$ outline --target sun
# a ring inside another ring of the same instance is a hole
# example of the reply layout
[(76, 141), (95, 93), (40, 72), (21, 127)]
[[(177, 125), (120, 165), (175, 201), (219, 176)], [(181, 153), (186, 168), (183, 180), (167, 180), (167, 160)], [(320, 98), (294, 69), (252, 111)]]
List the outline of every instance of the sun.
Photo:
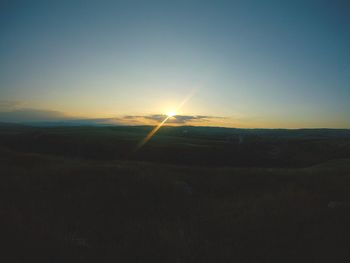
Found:
[(169, 111), (166, 113), (167, 117), (170, 117), (168, 118), (175, 116), (176, 114), (177, 113), (173, 110), (174, 111)]

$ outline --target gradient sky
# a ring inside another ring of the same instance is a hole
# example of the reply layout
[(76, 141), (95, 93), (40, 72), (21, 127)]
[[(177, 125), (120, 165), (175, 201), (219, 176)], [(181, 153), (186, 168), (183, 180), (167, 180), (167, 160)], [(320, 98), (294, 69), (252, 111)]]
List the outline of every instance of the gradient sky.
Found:
[(164, 113), (174, 108), (192, 92), (196, 91), (194, 95), (177, 113), (182, 116), (180, 124), (229, 126), (234, 127), (276, 127), (280, 128), (325, 127), (350, 128), (350, 2), (346, 0), (288, 1), (277, 0), (207, 1), (203, 0), (115, 1), (33, 1), (2, 0), (0, 4), (0, 121), (32, 120), (70, 118), (83, 118), (114, 119), (124, 124), (147, 123), (158, 120)]

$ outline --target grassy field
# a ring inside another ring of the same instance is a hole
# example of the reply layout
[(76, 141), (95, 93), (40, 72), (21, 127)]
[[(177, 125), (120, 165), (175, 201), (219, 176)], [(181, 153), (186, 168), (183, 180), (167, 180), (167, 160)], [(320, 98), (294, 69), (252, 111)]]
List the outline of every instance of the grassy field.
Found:
[(164, 127), (143, 147), (135, 152), (135, 147), (147, 134), (153, 128), (148, 126), (130, 127), (35, 127), (15, 125), (0, 125), (0, 147), (11, 149), (18, 152), (46, 154), (60, 156), (72, 159), (93, 160), (128, 160), (185, 165), (249, 167), (305, 167), (335, 159), (350, 158), (350, 130), (313, 129), (309, 130), (278, 130), (211, 128), (207, 127)]
[[(188, 128), (186, 134), (179, 128), (167, 128), (156, 139), (135, 155), (128, 154), (135, 143), (149, 131), (150, 127), (124, 128), (106, 127), (42, 128), (8, 126), (1, 128), (0, 157), (0, 228), (3, 257), (8, 256), (12, 262), (149, 262), (350, 262), (350, 172), (349, 139), (344, 131), (335, 134), (331, 131), (309, 132), (262, 131), (231, 131), (224, 129), (204, 131)], [(243, 156), (239, 162), (233, 162), (235, 155), (241, 151)], [(259, 165), (264, 155), (267, 164)], [(170, 152), (177, 148), (176, 155)], [(239, 141), (243, 133), (244, 142)]]

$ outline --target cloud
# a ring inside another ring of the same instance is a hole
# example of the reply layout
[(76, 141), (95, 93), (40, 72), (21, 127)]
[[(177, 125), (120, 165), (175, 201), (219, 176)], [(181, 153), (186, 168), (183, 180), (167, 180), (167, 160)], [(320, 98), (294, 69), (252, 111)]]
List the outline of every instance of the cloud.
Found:
[[(46, 123), (50, 125), (155, 125), (163, 121), (168, 116), (163, 114), (135, 115), (118, 116), (109, 118), (82, 118), (70, 116), (62, 112), (53, 110), (47, 110), (28, 108), (20, 108), (21, 103), (13, 101), (0, 101), (0, 122), (34, 123)], [(223, 117), (200, 115), (175, 115), (167, 120), (166, 124), (179, 125), (208, 125), (216, 123), (220, 119), (226, 119)]]
[(49, 110), (29, 109), (24, 108), (22, 109), (16, 109), (4, 111), (0, 111), (0, 121), (5, 122), (31, 122), (42, 121), (63, 120), (68, 118), (65, 114), (58, 111)]
[(170, 118), (169, 121), (173, 123), (183, 123), (197, 121), (201, 121), (213, 119), (218, 117), (209, 116), (199, 115), (192, 115), (194, 116), (188, 115), (175, 115), (174, 118)]
[(19, 107), (22, 103), (18, 101), (8, 100), (0, 100), (0, 111), (10, 111), (15, 109)]
[[(201, 122), (209, 122), (213, 120), (219, 119), (223, 119), (224, 117), (211, 116), (201, 115), (175, 115), (167, 120), (168, 125), (169, 124), (181, 124), (179, 125), (193, 124)], [(142, 122), (149, 121), (157, 123), (155, 122), (160, 122), (167, 118), (167, 115), (161, 114), (153, 114), (149, 115), (129, 115), (122, 117), (126, 120), (129, 120)]]
[(52, 110), (41, 109), (29, 108), (23, 107), (24, 103), (20, 101), (10, 100), (0, 100), (0, 122), (29, 122), (59, 120), (67, 119), (68, 117), (67, 115), (61, 112)]

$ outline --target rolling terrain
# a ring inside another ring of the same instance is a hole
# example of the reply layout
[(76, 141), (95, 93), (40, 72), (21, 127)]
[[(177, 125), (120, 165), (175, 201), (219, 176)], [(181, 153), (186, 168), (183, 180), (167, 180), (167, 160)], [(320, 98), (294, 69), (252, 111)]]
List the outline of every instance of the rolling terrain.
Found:
[(152, 127), (35, 127), (16, 125), (2, 125), (0, 129), (0, 228), (3, 253), (14, 262), (21, 262), (33, 259), (37, 262), (256, 262), (348, 262), (350, 258), (348, 246), (350, 241), (350, 132), (346, 130), (255, 130), (188, 127), (165, 127), (143, 148), (136, 152), (134, 145), (148, 133)]

